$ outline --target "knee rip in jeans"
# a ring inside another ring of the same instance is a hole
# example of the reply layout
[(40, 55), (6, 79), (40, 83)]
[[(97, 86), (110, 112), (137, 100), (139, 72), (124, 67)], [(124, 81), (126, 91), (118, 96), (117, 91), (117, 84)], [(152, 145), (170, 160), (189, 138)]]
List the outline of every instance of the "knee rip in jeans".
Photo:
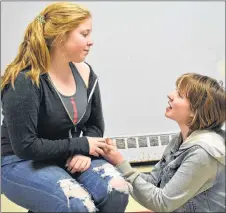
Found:
[(81, 187), (79, 183), (78, 183), (73, 179), (65, 179), (58, 181), (58, 182), (65, 195), (67, 199), (68, 204), (68, 208), (70, 208), (70, 198), (77, 198), (81, 200), (86, 208), (87, 208), (89, 212), (95, 212), (97, 209), (94, 204), (89, 193), (83, 188)]
[(107, 163), (97, 167), (93, 168), (93, 171), (101, 175), (102, 178), (104, 178), (107, 176), (111, 177), (111, 180), (109, 181), (108, 190), (109, 194), (113, 189), (115, 190), (123, 193), (128, 194), (129, 190), (129, 188), (128, 184), (121, 175), (116, 169), (113, 165)]

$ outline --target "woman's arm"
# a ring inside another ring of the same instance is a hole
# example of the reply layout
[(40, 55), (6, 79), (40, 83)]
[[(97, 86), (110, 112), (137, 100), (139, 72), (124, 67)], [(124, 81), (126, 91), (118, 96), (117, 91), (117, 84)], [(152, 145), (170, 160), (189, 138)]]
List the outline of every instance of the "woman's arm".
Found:
[(216, 175), (217, 167), (216, 163), (207, 152), (200, 148), (191, 153), (190, 152), (169, 182), (162, 189), (155, 186), (151, 183), (146, 181), (140, 174), (140, 173), (131, 168), (130, 164), (126, 161), (118, 165), (117, 164), (117, 168), (132, 185), (134, 190), (130, 193), (139, 203), (145, 207), (154, 211), (161, 212), (171, 212), (178, 208), (192, 198), (206, 189), (207, 188), (202, 188), (205, 183), (209, 181), (211, 184)]
[(160, 178), (161, 170), (160, 166), (161, 162), (161, 159), (154, 167), (151, 172), (147, 174), (141, 173), (140, 174), (141, 177), (146, 181), (153, 184), (153, 185), (157, 186), (159, 182)]

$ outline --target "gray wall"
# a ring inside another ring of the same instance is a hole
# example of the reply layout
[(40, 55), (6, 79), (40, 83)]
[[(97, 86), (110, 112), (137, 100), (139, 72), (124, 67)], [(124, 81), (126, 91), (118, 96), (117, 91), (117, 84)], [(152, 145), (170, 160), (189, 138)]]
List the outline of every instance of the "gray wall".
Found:
[[(224, 81), (224, 74), (221, 70), (225, 61), (225, 7), (224, 2), (167, 2), (163, 1), (155, 2), (118, 2), (101, 2), (82, 1), (81, 3), (89, 8), (93, 15), (93, 39), (95, 44), (87, 60), (99, 76), (106, 124), (106, 135), (111, 136), (163, 132), (173, 132), (178, 130), (177, 124), (163, 116), (167, 105), (167, 93), (174, 90), (177, 77), (186, 72), (193, 72), (202, 73)], [(52, 2), (2, 2), (1, 13), (2, 24), (1, 29), (1, 69), (3, 73), (5, 67), (16, 55), (18, 46), (22, 39), (25, 28), (42, 9)]]

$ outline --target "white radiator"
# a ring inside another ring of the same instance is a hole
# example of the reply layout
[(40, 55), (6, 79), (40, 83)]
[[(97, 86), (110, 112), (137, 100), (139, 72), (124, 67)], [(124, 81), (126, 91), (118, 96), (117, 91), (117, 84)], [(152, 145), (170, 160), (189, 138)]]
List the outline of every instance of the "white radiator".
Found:
[(179, 133), (150, 133), (148, 134), (123, 136), (111, 137), (116, 143), (117, 147), (119, 150), (130, 163), (138, 163), (155, 161), (159, 161), (161, 158), (166, 146), (173, 137), (178, 137)]

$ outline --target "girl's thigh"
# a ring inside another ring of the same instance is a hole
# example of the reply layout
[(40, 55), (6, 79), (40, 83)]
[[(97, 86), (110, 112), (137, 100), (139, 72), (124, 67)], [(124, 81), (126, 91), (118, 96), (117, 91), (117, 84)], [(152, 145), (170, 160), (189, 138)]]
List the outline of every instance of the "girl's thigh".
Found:
[(95, 206), (91, 199), (90, 195), (85, 191), (75, 179), (62, 168), (56, 165), (42, 162), (36, 162), (28, 160), (25, 160), (6, 164), (2, 166), (2, 191), (10, 200), (19, 205), (25, 208), (35, 212), (66, 212), (81, 211), (79, 212), (95, 211)]

